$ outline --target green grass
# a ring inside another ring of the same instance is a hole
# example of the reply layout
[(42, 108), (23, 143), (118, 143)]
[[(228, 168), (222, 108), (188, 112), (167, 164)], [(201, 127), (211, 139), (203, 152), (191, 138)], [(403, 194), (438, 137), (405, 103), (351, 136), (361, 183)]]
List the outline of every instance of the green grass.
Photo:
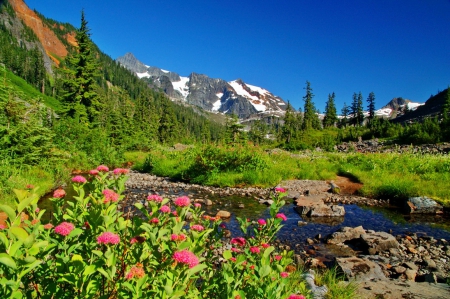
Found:
[[(368, 197), (399, 200), (413, 196), (428, 196), (450, 207), (450, 155), (438, 155), (407, 153), (378, 153), (372, 154), (350, 153), (328, 153), (306, 152), (290, 153), (285, 151), (267, 152), (263, 149), (254, 147), (234, 148), (219, 147), (205, 154), (204, 149), (198, 148), (181, 151), (176, 151), (159, 148), (147, 153), (147, 162), (152, 166), (148, 170), (157, 175), (179, 178), (202, 184), (221, 187), (246, 186), (273, 187), (282, 180), (296, 179), (323, 180), (335, 179), (337, 175), (342, 175), (364, 184), (359, 194)], [(127, 159), (134, 161), (136, 166), (142, 170), (145, 163), (144, 153), (127, 153)], [(253, 157), (250, 161), (247, 157)], [(231, 167), (233, 163), (237, 164)]]
[(327, 285), (328, 291), (325, 296), (326, 299), (351, 299), (356, 298), (356, 294), (358, 287), (357, 283), (353, 281), (349, 282), (344, 281), (345, 277), (339, 274), (337, 268), (333, 268), (320, 272), (315, 275), (315, 282), (317, 286)]

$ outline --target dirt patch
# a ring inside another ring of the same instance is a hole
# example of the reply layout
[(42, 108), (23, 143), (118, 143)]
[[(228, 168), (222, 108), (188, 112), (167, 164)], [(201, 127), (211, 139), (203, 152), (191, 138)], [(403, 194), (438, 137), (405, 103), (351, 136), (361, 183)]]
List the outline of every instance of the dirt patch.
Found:
[(420, 283), (408, 281), (402, 281), (388, 280), (386, 281), (370, 281), (360, 282), (359, 285), (358, 292), (359, 298), (378, 299), (378, 298), (391, 299), (407, 298), (414, 299), (441, 299), (450, 298), (450, 289), (448, 285), (440, 283), (437, 284), (424, 282)]
[(337, 176), (337, 178), (333, 181), (340, 189), (340, 193), (344, 195), (353, 195), (357, 194), (359, 190), (363, 187), (362, 183), (355, 182), (353, 181), (349, 178), (342, 176)]

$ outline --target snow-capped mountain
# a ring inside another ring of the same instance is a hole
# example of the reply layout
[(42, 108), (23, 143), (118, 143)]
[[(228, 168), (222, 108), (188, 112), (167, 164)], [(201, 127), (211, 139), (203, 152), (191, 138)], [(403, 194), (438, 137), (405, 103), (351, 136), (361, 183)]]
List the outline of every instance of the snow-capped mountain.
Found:
[(400, 115), (402, 115), (407, 111), (414, 111), (420, 106), (424, 105), (424, 103), (421, 103), (413, 102), (410, 100), (399, 97), (397, 98), (393, 98), (390, 102), (380, 109), (379, 109), (375, 111), (375, 115), (380, 117), (387, 118), (394, 118)]
[(202, 74), (192, 73), (187, 77), (180, 76), (176, 73), (158, 68), (146, 65), (136, 59), (132, 53), (128, 53), (117, 59), (118, 62), (135, 73), (139, 78), (148, 78), (150, 82), (154, 87), (162, 89), (171, 99), (181, 101), (198, 106), (208, 111), (224, 113), (235, 113), (239, 118), (243, 119), (255, 114), (274, 113), (282, 113), (286, 108), (286, 104), (283, 99), (260, 87), (248, 84), (239, 79), (230, 82), (220, 79), (214, 79)]

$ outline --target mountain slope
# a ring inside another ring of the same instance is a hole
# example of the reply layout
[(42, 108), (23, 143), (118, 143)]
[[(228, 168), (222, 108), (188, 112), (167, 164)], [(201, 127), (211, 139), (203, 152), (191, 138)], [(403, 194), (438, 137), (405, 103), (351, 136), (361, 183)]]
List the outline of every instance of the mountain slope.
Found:
[(283, 99), (274, 95), (265, 89), (245, 83), (244, 81), (240, 79), (228, 82), (222, 79), (214, 79), (202, 74), (192, 73), (187, 77), (183, 77), (176, 73), (155, 67), (148, 66), (141, 62), (131, 53), (127, 53), (123, 56), (116, 59), (119, 63), (135, 73), (140, 78), (146, 79), (151, 87), (161, 89), (172, 99), (186, 102), (186, 103), (200, 107), (208, 111), (224, 113), (235, 113), (240, 119), (247, 118), (258, 113), (267, 113), (282, 112), (285, 110), (286, 104)]

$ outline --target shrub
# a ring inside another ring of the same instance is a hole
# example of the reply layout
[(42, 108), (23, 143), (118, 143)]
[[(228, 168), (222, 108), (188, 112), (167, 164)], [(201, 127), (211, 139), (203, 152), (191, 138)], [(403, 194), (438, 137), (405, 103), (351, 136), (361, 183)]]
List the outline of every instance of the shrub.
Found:
[[(43, 220), (44, 210), (40, 210), (37, 205), (39, 197), (30, 190), (15, 190), (18, 199), (15, 209), (5, 205), (0, 206), (9, 219), (0, 227), (0, 298), (233, 298), (288, 298), (293, 282), (287, 266), (292, 263), (291, 253), (285, 252), (278, 253), (270, 244), (285, 217), (277, 212), (284, 203), (282, 190), (278, 189), (270, 210), (270, 218), (251, 223), (244, 219), (239, 219), (244, 236), (232, 239), (230, 246), (223, 248), (223, 230), (220, 219), (203, 215), (198, 204), (192, 205), (188, 197), (181, 197), (172, 202), (155, 195), (148, 197), (147, 206), (139, 202), (133, 205), (142, 217), (129, 217), (118, 209), (119, 205), (124, 205), (124, 193), (127, 169), (115, 169), (111, 175), (105, 165), (89, 172), (88, 178), (77, 176), (72, 179), (76, 196), (70, 200), (64, 200), (65, 192), (57, 189), (53, 198), (55, 209), (50, 222)], [(192, 217), (189, 223), (184, 220), (188, 212)]]

